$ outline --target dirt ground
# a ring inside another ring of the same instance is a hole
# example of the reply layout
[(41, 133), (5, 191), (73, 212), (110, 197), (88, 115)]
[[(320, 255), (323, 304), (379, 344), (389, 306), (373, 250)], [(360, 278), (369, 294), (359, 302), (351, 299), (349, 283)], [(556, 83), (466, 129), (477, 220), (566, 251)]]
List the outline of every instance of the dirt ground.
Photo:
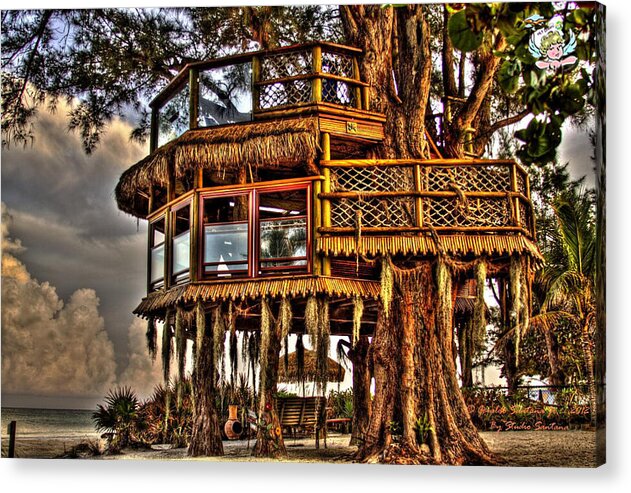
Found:
[[(504, 458), (509, 466), (570, 467), (595, 467), (596, 437), (594, 431), (510, 431), (506, 432), (481, 432), (482, 436), (493, 452)], [(312, 462), (345, 463), (352, 462), (352, 457), (356, 448), (348, 446), (349, 435), (331, 434), (327, 440), (328, 448), (315, 449), (315, 439), (286, 439), (286, 445), (289, 457), (286, 462)], [(54, 458), (68, 452), (78, 441), (56, 440), (18, 440), (16, 444), (17, 456), (23, 458)], [(190, 460), (184, 447), (180, 449), (146, 450), (125, 450), (122, 454), (110, 456), (84, 457), (105, 460)], [(253, 458), (251, 453), (254, 442), (240, 441), (224, 442), (224, 456), (217, 458), (203, 458), (195, 460), (255, 462), (263, 462), (272, 460)], [(6, 444), (3, 440), (2, 455), (6, 456)]]

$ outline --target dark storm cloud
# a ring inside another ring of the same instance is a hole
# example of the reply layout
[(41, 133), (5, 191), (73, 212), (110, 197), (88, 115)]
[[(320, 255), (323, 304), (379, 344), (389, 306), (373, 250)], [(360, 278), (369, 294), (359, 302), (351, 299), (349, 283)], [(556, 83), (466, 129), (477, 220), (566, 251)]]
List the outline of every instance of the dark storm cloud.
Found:
[(84, 155), (79, 137), (68, 131), (66, 125), (67, 106), (60, 104), (57, 113), (52, 114), (42, 111), (35, 125), (35, 141), (32, 147), (3, 149), (2, 154), (2, 198), (13, 218), (11, 234), (20, 239), (25, 250), (20, 257), (34, 278), (54, 284), (60, 297), (66, 299), (79, 288), (93, 289), (100, 300), (100, 309), (109, 335), (114, 344), (118, 368), (124, 368), (127, 362), (128, 329), (134, 318), (131, 312), (144, 294), (146, 269), (145, 262), (146, 227), (129, 216), (119, 212), (115, 204), (113, 190), (122, 171), (145, 155), (146, 149), (129, 141), (130, 126), (120, 121), (113, 122), (98, 149), (90, 156)]
[(585, 176), (585, 186), (591, 188), (595, 186), (594, 164), (592, 157), (594, 152), (589, 137), (588, 130), (581, 130), (572, 127), (568, 124), (563, 127), (563, 139), (558, 152), (558, 159), (560, 163), (564, 163), (569, 162), (569, 168), (571, 176), (574, 180)]

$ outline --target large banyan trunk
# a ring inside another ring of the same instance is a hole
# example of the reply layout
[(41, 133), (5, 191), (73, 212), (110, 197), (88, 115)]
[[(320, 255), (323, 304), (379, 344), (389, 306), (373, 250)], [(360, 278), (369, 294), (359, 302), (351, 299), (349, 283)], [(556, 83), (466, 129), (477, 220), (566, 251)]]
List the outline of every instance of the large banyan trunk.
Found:
[(369, 423), (371, 402), (370, 390), (371, 376), (368, 355), (370, 344), (367, 336), (362, 336), (358, 340), (354, 347), (348, 353), (353, 365), (353, 407), (352, 430), (350, 445), (358, 445), (362, 443)]
[(253, 450), (253, 455), (259, 457), (269, 457), (274, 458), (285, 457), (287, 453), (284, 443), (280, 421), (275, 404), (275, 395), (277, 391), (278, 371), (282, 338), (281, 316), (278, 317), (278, 321), (274, 323), (270, 308), (265, 298), (261, 304), (261, 344), (260, 367), (260, 387), (256, 443)]
[[(449, 268), (441, 259), (434, 269), (432, 260), (418, 262), (411, 268), (405, 270), (394, 267), (392, 299), (386, 301), (390, 306), (385, 310), (380, 310), (377, 326), (371, 347), (375, 380), (375, 395), (369, 427), (363, 444), (357, 454), (359, 460), (370, 462), (445, 464), (495, 464), (500, 461), (493, 456), (473, 425), (459, 386), (452, 350), (453, 342), (453, 302), (456, 293)], [(396, 421), (395, 407), (400, 408), (400, 422)]]
[(213, 346), (212, 325), (203, 314), (197, 318), (198, 330), (195, 367), (193, 375), (194, 409), (192, 433), (188, 451), (189, 456), (218, 456), (223, 455), (223, 448), (219, 423), (219, 419), (215, 404), (217, 392), (216, 385), (218, 373), (218, 368), (216, 367)]

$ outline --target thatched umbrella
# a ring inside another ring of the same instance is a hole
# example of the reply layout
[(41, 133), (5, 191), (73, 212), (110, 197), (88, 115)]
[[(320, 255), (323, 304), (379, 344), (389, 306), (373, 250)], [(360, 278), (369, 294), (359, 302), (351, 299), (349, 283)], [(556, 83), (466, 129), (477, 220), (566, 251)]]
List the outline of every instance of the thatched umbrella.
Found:
[[(287, 367), (282, 357), (279, 365), (278, 382), (293, 383), (314, 382), (318, 380), (317, 363), (317, 353), (314, 351), (304, 349), (304, 362), (301, 376), (299, 370), (297, 353), (293, 352), (288, 355), (288, 362)], [(327, 381), (334, 382), (341, 382), (344, 380), (345, 370), (338, 362), (330, 358), (327, 358)]]

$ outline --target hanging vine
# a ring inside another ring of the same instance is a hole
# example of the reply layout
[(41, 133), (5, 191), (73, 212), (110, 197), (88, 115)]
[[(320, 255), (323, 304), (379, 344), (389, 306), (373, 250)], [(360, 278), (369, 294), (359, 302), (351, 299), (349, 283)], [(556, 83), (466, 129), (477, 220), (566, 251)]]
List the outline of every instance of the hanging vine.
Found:
[(296, 356), (297, 371), (298, 383), (304, 383), (304, 359), (305, 351), (303, 339), (303, 334), (300, 332), (297, 336), (296, 344), (295, 348)]
[(227, 314), (229, 341), (230, 369), (231, 369), (230, 376), (231, 384), (234, 385), (237, 379), (238, 365), (238, 339), (236, 331), (236, 312), (232, 300), (228, 302)]
[[(212, 330), (213, 340), (213, 364), (216, 369), (221, 370), (223, 366), (223, 358), (225, 339), (225, 331), (226, 329), (223, 315), (222, 304), (220, 304), (214, 309), (213, 318), (213, 326)], [(224, 371), (220, 371), (220, 381), (223, 380)]]
[(475, 342), (476, 349), (483, 349), (486, 336), (486, 312), (487, 308), (484, 296), (484, 290), (486, 283), (487, 271), (485, 259), (483, 259), (475, 265), (476, 291), (476, 296), (473, 313), (473, 338)]
[(390, 314), (390, 306), (393, 298), (394, 284), (394, 279), (392, 263), (390, 256), (383, 257), (381, 262), (382, 268), (381, 268), (380, 291), (380, 296), (383, 306), (383, 310), (385, 318), (388, 319)]
[(439, 327), (445, 330), (450, 330), (452, 310), (452, 275), (449, 267), (442, 256), (438, 258), (436, 275), (438, 292), (437, 293), (437, 309), (438, 319), (440, 323)]
[(355, 347), (358, 341), (359, 341), (361, 325), (364, 309), (364, 305), (363, 300), (360, 295), (356, 295), (353, 299), (353, 322), (352, 343), (352, 347)]
[(318, 313), (318, 299), (313, 295), (308, 298), (305, 309), (305, 325), (311, 347), (315, 350), (318, 344), (318, 334), (319, 330)]
[(181, 409), (183, 398), (183, 383), (185, 376), (186, 350), (186, 345), (187, 341), (185, 335), (183, 311), (183, 308), (179, 307), (176, 310), (175, 330), (176, 350), (178, 377), (178, 381), (176, 386), (177, 392), (177, 397), (176, 404), (178, 410)]
[(510, 313), (511, 323), (513, 327), (514, 333), (515, 359), (515, 363), (518, 368), (519, 364), (520, 349), (522, 330), (521, 324), (522, 308), (522, 262), (518, 256), (512, 255), (509, 269), (510, 285), (510, 295), (512, 303), (512, 308)]
[(260, 361), (259, 368), (261, 380), (260, 387), (262, 393), (265, 388), (265, 381), (267, 370), (267, 365), (268, 363), (267, 358), (270, 341), (272, 318), (271, 310), (267, 298), (263, 297), (261, 301), (260, 334), (261, 332), (259, 355)]
[(157, 330), (156, 323), (154, 317), (150, 317), (147, 322), (147, 329), (146, 333), (147, 341), (147, 345), (148, 351), (153, 363), (155, 361), (157, 350)]
[(193, 360), (196, 369), (198, 363), (199, 353), (201, 349), (206, 329), (206, 321), (205, 312), (202, 301), (198, 300), (196, 307), (196, 335), (194, 347), (194, 351)]
[(170, 315), (168, 314), (166, 318), (163, 326), (162, 341), (162, 358), (163, 378), (166, 386), (168, 386), (169, 379), (170, 375), (170, 367), (172, 351), (171, 342), (171, 331), (169, 323)]
[(322, 395), (326, 395), (327, 384), (328, 380), (328, 358), (330, 347), (330, 332), (329, 309), (329, 302), (325, 298), (319, 301), (318, 323), (318, 343), (316, 348), (317, 360), (317, 385), (321, 391)]

